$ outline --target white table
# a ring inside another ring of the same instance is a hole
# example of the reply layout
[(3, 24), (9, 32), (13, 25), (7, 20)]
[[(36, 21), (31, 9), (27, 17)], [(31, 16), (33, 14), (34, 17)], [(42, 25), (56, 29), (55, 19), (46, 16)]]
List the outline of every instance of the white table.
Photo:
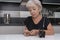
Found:
[(0, 35), (0, 40), (60, 40), (59, 37), (60, 39), (60, 34), (50, 35), (46, 35), (46, 37), (44, 38), (40, 38), (37, 36), (29, 36), (27, 37), (22, 34), (10, 34), (6, 35)]

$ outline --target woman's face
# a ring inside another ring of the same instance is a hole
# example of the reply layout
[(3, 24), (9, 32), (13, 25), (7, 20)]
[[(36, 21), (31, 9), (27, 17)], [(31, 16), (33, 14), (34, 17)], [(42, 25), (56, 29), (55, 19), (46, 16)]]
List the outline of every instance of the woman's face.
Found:
[(38, 9), (40, 9), (37, 5), (33, 4), (31, 4), (28, 8), (28, 9), (30, 12), (33, 18), (34, 17), (38, 17), (36, 16), (41, 15), (39, 14), (40, 10)]

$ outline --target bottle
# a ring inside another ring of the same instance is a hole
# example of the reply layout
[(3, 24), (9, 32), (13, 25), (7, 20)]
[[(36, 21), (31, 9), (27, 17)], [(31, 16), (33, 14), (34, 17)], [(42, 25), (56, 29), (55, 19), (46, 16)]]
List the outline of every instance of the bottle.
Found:
[(41, 30), (40, 28), (39, 35), (40, 38), (45, 38), (45, 33), (44, 29), (45, 25), (44, 26), (45, 22), (45, 16), (43, 19), (43, 26)]
[(45, 32), (46, 31), (42, 30), (40, 31), (39, 32), (39, 37), (41, 38), (45, 38)]

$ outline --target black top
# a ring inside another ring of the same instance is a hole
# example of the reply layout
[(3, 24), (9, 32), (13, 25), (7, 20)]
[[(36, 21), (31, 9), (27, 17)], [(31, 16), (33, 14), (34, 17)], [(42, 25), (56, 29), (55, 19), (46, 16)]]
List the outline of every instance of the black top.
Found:
[[(41, 30), (41, 29), (47, 30), (47, 26), (48, 26), (49, 22), (48, 18), (45, 17), (42, 17), (42, 19), (39, 22), (38, 24), (36, 24), (33, 21), (31, 16), (27, 18), (26, 18), (26, 20), (24, 21), (24, 23), (30, 32), (32, 29), (40, 29)], [(44, 28), (43, 28), (43, 22), (44, 22)], [(45, 18), (45, 20), (44, 19)], [(44, 21), (45, 21), (45, 22)]]

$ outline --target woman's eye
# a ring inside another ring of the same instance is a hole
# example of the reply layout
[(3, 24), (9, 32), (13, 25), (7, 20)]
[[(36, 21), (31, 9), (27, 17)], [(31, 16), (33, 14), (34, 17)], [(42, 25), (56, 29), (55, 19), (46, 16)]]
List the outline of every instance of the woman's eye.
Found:
[(33, 10), (35, 10), (34, 8)]

